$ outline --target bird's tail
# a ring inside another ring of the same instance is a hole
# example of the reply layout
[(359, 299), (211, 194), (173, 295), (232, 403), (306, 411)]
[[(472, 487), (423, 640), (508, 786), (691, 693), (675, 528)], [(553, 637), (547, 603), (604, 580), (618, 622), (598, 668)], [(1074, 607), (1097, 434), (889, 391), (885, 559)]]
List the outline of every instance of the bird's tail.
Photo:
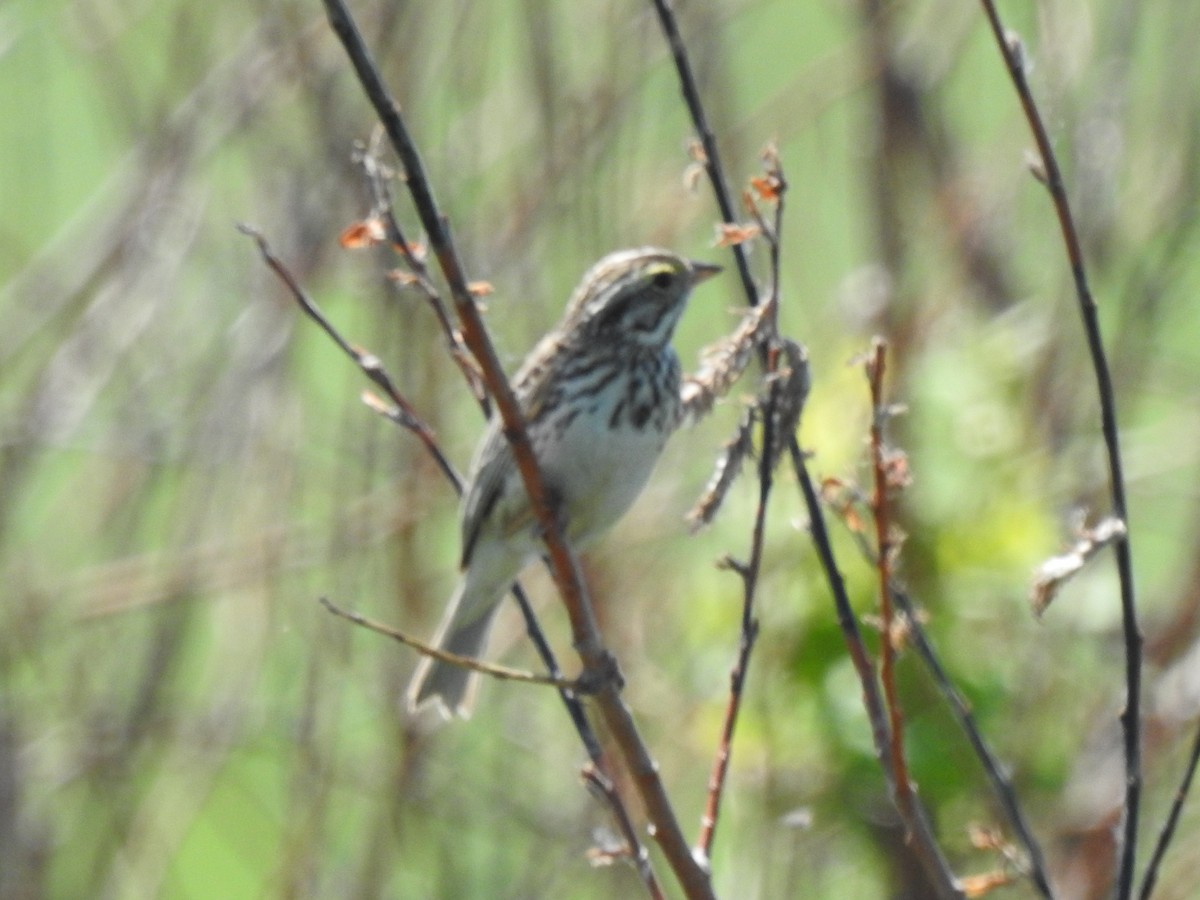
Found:
[[(416, 713), (428, 706), (435, 706), (446, 720), (456, 714), (464, 719), (470, 716), (478, 688), (479, 674), (463, 667), (426, 656), (419, 665), (407, 690), (407, 705), (410, 713)], [(478, 659), (482, 657), (499, 603), (493, 602), (483, 605), (463, 602), (468, 579), (464, 577), (451, 601), (446, 615), (433, 642), (439, 649), (459, 655)]]

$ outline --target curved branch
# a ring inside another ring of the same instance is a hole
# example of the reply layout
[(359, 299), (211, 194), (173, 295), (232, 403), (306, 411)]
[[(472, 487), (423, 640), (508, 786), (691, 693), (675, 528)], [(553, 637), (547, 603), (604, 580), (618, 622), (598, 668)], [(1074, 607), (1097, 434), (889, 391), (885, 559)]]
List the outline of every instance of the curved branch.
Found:
[(1095, 377), (1109, 474), (1110, 499), (1113, 515), (1126, 525), (1126, 533), (1114, 543), (1125, 642), (1126, 706), (1120, 717), (1123, 731), (1125, 762), (1124, 817), (1117, 874), (1117, 897), (1126, 900), (1132, 895), (1142, 781), (1141, 760), (1141, 711), (1142, 637), (1138, 623), (1125, 487), (1118, 432), (1115, 394), (1098, 318), (1098, 312), (1086, 274), (1079, 237), (1058, 161), (1026, 76), (1023, 47), (1018, 36), (1003, 27), (993, 0), (981, 0), (994, 36), (1012, 80), (1040, 156), (1041, 168), (1034, 173), (1047, 189), (1056, 212), (1074, 284), (1082, 322)]

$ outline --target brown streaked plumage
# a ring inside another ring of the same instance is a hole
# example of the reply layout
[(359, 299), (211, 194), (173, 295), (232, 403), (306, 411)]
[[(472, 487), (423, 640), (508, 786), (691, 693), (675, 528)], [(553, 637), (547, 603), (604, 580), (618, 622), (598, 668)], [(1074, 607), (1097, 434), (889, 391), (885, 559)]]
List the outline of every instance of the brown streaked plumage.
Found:
[[(559, 505), (568, 537), (578, 547), (609, 528), (636, 499), (680, 418), (680, 365), (670, 341), (693, 286), (719, 271), (719, 267), (689, 261), (664, 249), (644, 248), (613, 253), (594, 264), (577, 287), (559, 324), (541, 340), (511, 379), (547, 489)], [(482, 657), (495, 611), (522, 569), (539, 554), (541, 544), (526, 492), (497, 418), (493, 416), (475, 454), (461, 509), (462, 575), (434, 640), (440, 648), (465, 656)], [(426, 658), (419, 666), (407, 693), (412, 712), (433, 704), (445, 716), (470, 714), (476, 679), (471, 671)]]

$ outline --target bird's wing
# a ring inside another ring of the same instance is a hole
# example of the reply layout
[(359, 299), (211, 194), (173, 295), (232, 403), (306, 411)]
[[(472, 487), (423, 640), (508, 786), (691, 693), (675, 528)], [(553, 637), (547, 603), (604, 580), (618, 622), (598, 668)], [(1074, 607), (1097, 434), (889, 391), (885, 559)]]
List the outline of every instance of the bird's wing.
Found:
[[(502, 498), (509, 475), (516, 472), (511, 450), (503, 431), (503, 423), (498, 413), (494, 412), (473, 460), (470, 478), (462, 505), (461, 522), (462, 567), (466, 569), (485, 523), (494, 512), (497, 504)], [(548, 335), (526, 359), (512, 379), (514, 393), (528, 425), (537, 421), (544, 402), (552, 388), (547, 372), (553, 370), (553, 360), (561, 349), (553, 335)], [(504, 533), (511, 534), (533, 520), (527, 503), (522, 503), (505, 516), (506, 522), (498, 523)], [(522, 499), (525, 490), (521, 485)]]
[[(493, 412), (475, 455), (462, 505), (461, 527), (462, 549), (461, 568), (466, 569), (485, 523), (495, 513), (497, 504), (504, 495), (505, 483), (516, 469), (508, 439), (504, 437), (504, 423), (497, 412)], [(545, 365), (554, 348), (538, 344), (512, 379), (512, 387), (527, 423), (537, 418), (546, 393)], [(528, 516), (523, 514), (518, 505), (511, 522), (497, 523), (505, 534), (514, 532)]]
[(501, 424), (498, 414), (490, 420), (484, 437), (477, 451), (466, 493), (463, 500), (461, 516), (461, 539), (462, 553), (460, 565), (464, 570), (467, 566), (484, 523), (492, 512), (503, 492), (507, 472), (512, 469), (511, 450), (502, 432)]

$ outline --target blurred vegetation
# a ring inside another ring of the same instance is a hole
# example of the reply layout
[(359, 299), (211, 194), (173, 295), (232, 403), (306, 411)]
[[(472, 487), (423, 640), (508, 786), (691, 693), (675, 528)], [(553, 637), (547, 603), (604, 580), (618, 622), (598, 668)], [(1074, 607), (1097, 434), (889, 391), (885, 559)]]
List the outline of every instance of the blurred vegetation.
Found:
[[(374, 120), (317, 2), (17, 0), (0, 8), (0, 582), (0, 897), (629, 897), (643, 890), (628, 866), (591, 869), (585, 851), (607, 841), (608, 820), (577, 779), (582, 752), (552, 691), (488, 683), (474, 720), (429, 732), (399, 709), (414, 654), (323, 613), (319, 595), (419, 634), (431, 633), (456, 576), (456, 501), (418, 445), (360, 405), (361, 377), (299, 313), (233, 223), (255, 223), (347, 336), (377, 353), (462, 466), (482, 424), (423, 301), (386, 280), (389, 252), (340, 250), (336, 238), (371, 202), (352, 145), (370, 137)], [(1036, 622), (1026, 604), (1032, 568), (1064, 546), (1079, 518), (1108, 512), (1094, 391), (1053, 210), (1022, 161), (1031, 139), (977, 5), (943, 0), (915, 3), (681, 2), (681, 24), (734, 182), (756, 173), (759, 148), (775, 139), (791, 183), (785, 233), (782, 329), (810, 346), (815, 385), (799, 436), (818, 475), (860, 480), (869, 401), (857, 357), (876, 333), (891, 341), (892, 397), (909, 408), (892, 435), (909, 452), (915, 481), (900, 503), (907, 541), (900, 567), (952, 674), (1014, 777), (1064, 897), (1103, 897), (1121, 769), (1116, 727), (1124, 683), (1112, 561), (1102, 557)], [(579, 273), (607, 250), (655, 242), (710, 260), (715, 209), (707, 189), (685, 185), (690, 127), (650, 4), (629, 1), (362, 3), (353, 6), (416, 136), (472, 277), (492, 282), (488, 321), (503, 357), (514, 365), (557, 316)], [(1197, 201), (1200, 185), (1200, 5), (1055, 0), (1002, 10), (1026, 41), (1036, 89), (1070, 183), (1117, 380), (1148, 667), (1144, 860), (1174, 791), (1200, 705), (1200, 578)], [(714, 858), (715, 886), (726, 897), (878, 898), (919, 896), (873, 752), (860, 696), (789, 477), (772, 504), (756, 651)], [(689, 834), (698, 821), (736, 647), (741, 584), (712, 561), (746, 553), (756, 488), (747, 472), (715, 526), (691, 539), (682, 521), (742, 407), (735, 396), (698, 428), (675, 437), (643, 501), (588, 557), (587, 570), (633, 706)], [(972, 848), (967, 827), (1001, 823), (976, 761), (914, 656), (900, 666), (913, 773), (958, 873), (998, 868), (995, 854)], [(739, 296), (730, 277), (698, 292), (676, 342), (685, 361), (734, 326)], [(1190, 897), (1200, 882), (1200, 812), (1187, 808), (1156, 897)], [(843, 528), (836, 549), (858, 610), (874, 610), (871, 571)], [(514, 614), (498, 629), (494, 655), (520, 667), (534, 661)], [(528, 580), (564, 662), (570, 643), (544, 575)], [(996, 895), (1033, 896), (1025, 882)]]

